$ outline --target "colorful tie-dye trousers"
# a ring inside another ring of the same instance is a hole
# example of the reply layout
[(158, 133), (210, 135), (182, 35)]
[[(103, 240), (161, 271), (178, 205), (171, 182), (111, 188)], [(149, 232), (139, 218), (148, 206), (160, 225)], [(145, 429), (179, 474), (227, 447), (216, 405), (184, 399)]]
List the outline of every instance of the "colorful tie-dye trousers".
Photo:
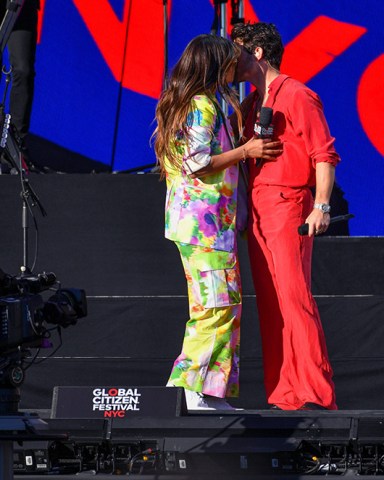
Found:
[(190, 318), (187, 322), (181, 353), (174, 363), (168, 384), (181, 387), (220, 398), (238, 396), (239, 388), (239, 357), (240, 323), (242, 304), (241, 281), (237, 253), (225, 252), (188, 244), (175, 243), (179, 249), (188, 285), (189, 311)]

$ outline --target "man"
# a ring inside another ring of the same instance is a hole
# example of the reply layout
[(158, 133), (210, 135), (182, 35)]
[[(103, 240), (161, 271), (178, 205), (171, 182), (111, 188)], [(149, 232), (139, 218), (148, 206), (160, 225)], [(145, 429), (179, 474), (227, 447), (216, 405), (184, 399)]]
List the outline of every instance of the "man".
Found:
[[(326, 230), (330, 222), (330, 196), (334, 182), (335, 168), (340, 159), (334, 148), (334, 138), (330, 135), (319, 96), (301, 83), (279, 72), (284, 47), (275, 25), (263, 23), (235, 25), (231, 35), (233, 40), (244, 47), (237, 71), (237, 81), (250, 81), (257, 89), (242, 102), (245, 121), (244, 135), (247, 140), (253, 135), (255, 123), (262, 106), (271, 107), (273, 111), (274, 140), (281, 140), (284, 152), (274, 160), (260, 161), (249, 159), (249, 174), (250, 216), (248, 233), (250, 261), (257, 300), (263, 351), (265, 385), (268, 403), (275, 409), (298, 410), (336, 409), (334, 386), (322, 326), (317, 307), (310, 290), (313, 236)], [(308, 222), (309, 236), (298, 236), (298, 225)], [(314, 201), (309, 187), (317, 187)]]
[[(10, 106), (11, 122), (16, 130), (16, 134), (18, 138), (26, 167), (31, 171), (40, 171), (40, 169), (30, 161), (27, 148), (27, 136), (29, 131), (34, 91), (35, 69), (35, 56), (36, 52), (39, 0), (24, 0), (12, 31), (7, 42), (7, 47), (9, 55), (9, 61), (12, 68), (12, 81), (10, 93)], [(2, 21), (6, 12), (7, 0), (0, 0), (0, 20)]]

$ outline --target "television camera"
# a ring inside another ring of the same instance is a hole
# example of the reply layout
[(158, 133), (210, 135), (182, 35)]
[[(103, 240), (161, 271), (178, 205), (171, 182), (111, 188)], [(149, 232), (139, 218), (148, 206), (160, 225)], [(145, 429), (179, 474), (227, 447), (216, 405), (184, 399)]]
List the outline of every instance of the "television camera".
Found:
[[(18, 276), (12, 276), (5, 273), (0, 268), (0, 384), (12, 387), (17, 387), (21, 385), (24, 379), (25, 362), (30, 355), (30, 348), (45, 348), (53, 346), (50, 340), (52, 330), (64, 328), (76, 324), (77, 320), (87, 315), (87, 303), (85, 291), (81, 289), (71, 288), (62, 288), (54, 273), (27, 274)], [(43, 292), (54, 292), (44, 301)]]

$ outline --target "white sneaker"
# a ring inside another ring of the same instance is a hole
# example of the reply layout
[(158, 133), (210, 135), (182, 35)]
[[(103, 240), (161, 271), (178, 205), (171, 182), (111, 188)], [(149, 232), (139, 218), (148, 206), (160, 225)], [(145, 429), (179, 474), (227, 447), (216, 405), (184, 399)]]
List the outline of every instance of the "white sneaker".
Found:
[(184, 389), (187, 406), (188, 410), (243, 410), (241, 409), (237, 409), (228, 404), (225, 399), (216, 397), (209, 396), (205, 396), (201, 393), (186, 389)]

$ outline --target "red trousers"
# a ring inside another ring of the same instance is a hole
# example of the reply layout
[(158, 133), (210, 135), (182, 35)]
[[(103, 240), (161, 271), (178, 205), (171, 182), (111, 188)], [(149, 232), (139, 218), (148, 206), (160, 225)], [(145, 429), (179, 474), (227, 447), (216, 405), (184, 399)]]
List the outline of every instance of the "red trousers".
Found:
[(330, 409), (337, 409), (331, 368), (327, 351), (324, 334), (316, 303), (311, 293), (311, 265), (313, 238), (298, 235), (298, 226), (304, 222), (313, 207), (313, 200), (310, 190), (306, 188), (293, 188), (265, 185), (261, 185), (253, 188), (251, 195), (250, 222), (248, 233), (250, 260), (256, 295), (262, 342), (264, 369), (264, 380), (268, 403), (276, 405), (285, 410), (297, 409), (307, 402), (317, 403)]

